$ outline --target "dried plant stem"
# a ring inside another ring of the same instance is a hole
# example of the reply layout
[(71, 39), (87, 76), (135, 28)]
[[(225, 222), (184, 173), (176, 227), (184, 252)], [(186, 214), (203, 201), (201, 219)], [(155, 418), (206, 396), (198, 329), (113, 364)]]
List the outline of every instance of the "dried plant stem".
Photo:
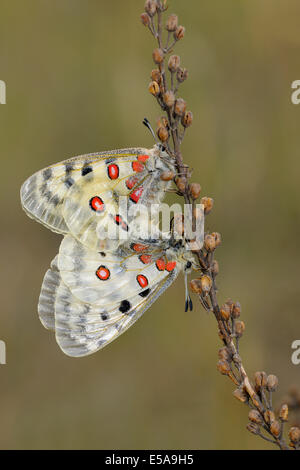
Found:
[[(288, 416), (288, 405), (283, 404), (277, 417), (272, 406), (272, 393), (277, 389), (278, 379), (273, 375), (268, 375), (264, 372), (255, 372), (254, 383), (249, 378), (239, 352), (239, 341), (245, 330), (245, 323), (239, 320), (241, 310), (240, 303), (229, 300), (220, 307), (217, 296), (216, 276), (219, 270), (218, 265), (214, 258), (215, 249), (221, 244), (221, 235), (215, 232), (211, 234), (205, 234), (204, 246), (193, 251), (201, 276), (191, 281), (191, 289), (198, 295), (202, 305), (207, 311), (212, 311), (217, 322), (219, 336), (223, 343), (223, 347), (219, 351), (219, 361), (217, 367), (222, 374), (228, 376), (237, 388), (233, 396), (250, 407), (248, 430), (283, 450), (300, 449), (300, 429), (296, 427), (291, 428), (289, 434), (290, 441), (289, 446), (283, 436), (283, 428)], [(178, 19), (176, 15), (170, 15), (166, 22), (167, 37), (164, 45), (164, 39), (163, 16), (167, 8), (166, 1), (156, 0), (147, 0), (145, 4), (145, 11), (141, 16), (142, 23), (147, 26), (157, 42), (158, 48), (153, 51), (153, 59), (158, 68), (152, 71), (151, 75), (152, 81), (149, 86), (149, 90), (155, 97), (161, 109), (167, 116), (158, 119), (157, 134), (169, 154), (176, 161), (177, 177), (173, 178), (177, 188), (176, 193), (183, 197), (186, 204), (192, 204), (193, 227), (196, 227), (197, 212), (195, 208), (195, 201), (199, 196), (201, 188), (198, 183), (189, 183), (190, 175), (189, 167), (184, 162), (181, 150), (181, 145), (187, 129), (192, 124), (193, 118), (192, 113), (186, 110), (186, 103), (182, 98), (178, 98), (177, 94), (181, 84), (188, 78), (187, 70), (180, 66), (180, 57), (175, 55), (168, 58), (170, 52), (179, 40), (183, 39), (185, 32), (185, 27), (178, 25)], [(209, 214), (213, 206), (213, 200), (208, 197), (204, 197), (199, 201), (203, 204), (205, 217)], [(170, 89), (168, 88), (167, 69), (170, 73)], [(175, 75), (178, 82), (174, 90), (174, 81)], [(170, 46), (171, 34), (174, 39)]]

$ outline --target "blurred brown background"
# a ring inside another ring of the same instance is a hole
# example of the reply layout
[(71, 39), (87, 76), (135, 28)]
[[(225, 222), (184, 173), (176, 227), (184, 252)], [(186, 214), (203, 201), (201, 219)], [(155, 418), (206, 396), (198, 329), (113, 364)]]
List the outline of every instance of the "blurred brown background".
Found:
[[(147, 89), (152, 63), (153, 38), (139, 22), (144, 0), (26, 0), (2, 0), (0, 11), (0, 78), (7, 83), (7, 104), (0, 107), (1, 183), (1, 297), (0, 338), (7, 342), (7, 365), (0, 366), (0, 448), (87, 448), (244, 449), (269, 447), (246, 431), (247, 410), (232, 397), (233, 385), (216, 371), (217, 351), (220, 346), (215, 321), (197, 305), (193, 313), (183, 313), (184, 293), (182, 278), (164, 294), (135, 326), (104, 350), (85, 359), (71, 359), (62, 354), (52, 334), (43, 328), (37, 316), (37, 302), (43, 276), (58, 248), (61, 238), (28, 218), (20, 208), (19, 189), (23, 181), (36, 170), (73, 155), (127, 146), (153, 146), (151, 136), (140, 123), (145, 115), (154, 123), (159, 111)], [(300, 368), (291, 364), (291, 342), (300, 338), (299, 292), (299, 235), (300, 107), (291, 103), (291, 82), (300, 78), (299, 0), (253, 0), (247, 2), (206, 0), (169, 0), (170, 12), (176, 12), (187, 29), (186, 38), (176, 48), (191, 76), (180, 90), (194, 113), (194, 124), (188, 133), (183, 148), (186, 160), (194, 169), (194, 180), (201, 183), (204, 194), (215, 198), (215, 209), (208, 219), (208, 229), (222, 232), (223, 244), (218, 253), (221, 270), (219, 281), (221, 301), (230, 296), (242, 303), (246, 332), (241, 344), (242, 354), (249, 371), (266, 370), (280, 377), (279, 397), (283, 395), (292, 383), (300, 385)]]

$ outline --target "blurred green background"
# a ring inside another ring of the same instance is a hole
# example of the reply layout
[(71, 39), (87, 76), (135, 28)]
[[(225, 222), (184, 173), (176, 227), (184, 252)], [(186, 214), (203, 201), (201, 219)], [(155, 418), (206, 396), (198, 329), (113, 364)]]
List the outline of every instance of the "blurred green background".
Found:
[[(1, 183), (1, 297), (0, 338), (7, 342), (7, 365), (0, 366), (0, 448), (54, 448), (185, 449), (246, 449), (270, 448), (245, 430), (248, 410), (232, 397), (233, 385), (216, 371), (217, 351), (220, 346), (214, 318), (203, 311), (195, 298), (196, 309), (191, 313), (183, 313), (184, 293), (182, 277), (165, 293), (135, 326), (101, 352), (83, 359), (68, 359), (59, 349), (52, 334), (42, 327), (37, 316), (37, 303), (43, 276), (58, 249), (60, 237), (29, 219), (20, 208), (19, 189), (23, 181), (36, 170), (73, 155), (129, 146), (153, 146), (152, 137), (140, 123), (145, 115), (154, 123), (160, 111), (147, 91), (152, 63), (153, 39), (138, 19), (144, 4), (144, 0), (26, 0), (2, 0), (0, 10), (0, 78), (7, 83), (7, 104), (0, 107)], [(300, 385), (300, 368), (291, 364), (291, 342), (300, 338), (299, 294), (299, 241), (300, 107), (291, 103), (291, 82), (300, 78), (299, 0), (253, 0), (244, 2), (212, 0), (169, 0), (170, 12), (176, 12), (187, 29), (186, 38), (175, 48), (191, 75), (180, 91), (194, 113), (194, 122), (183, 145), (184, 158), (194, 168), (193, 179), (202, 183), (203, 194), (214, 197), (216, 207), (207, 220), (207, 229), (221, 231), (223, 243), (217, 254), (221, 270), (219, 277), (220, 301), (230, 297), (241, 302), (247, 330), (241, 343), (242, 355), (249, 372), (263, 369), (280, 377), (279, 400), (292, 383)]]

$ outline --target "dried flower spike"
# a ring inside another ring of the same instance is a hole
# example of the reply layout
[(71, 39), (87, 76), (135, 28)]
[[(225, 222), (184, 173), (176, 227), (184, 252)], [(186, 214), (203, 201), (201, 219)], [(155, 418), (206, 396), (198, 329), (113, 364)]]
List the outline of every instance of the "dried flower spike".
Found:
[(172, 32), (176, 31), (178, 24), (178, 18), (176, 14), (171, 14), (167, 20), (166, 27), (167, 31)]

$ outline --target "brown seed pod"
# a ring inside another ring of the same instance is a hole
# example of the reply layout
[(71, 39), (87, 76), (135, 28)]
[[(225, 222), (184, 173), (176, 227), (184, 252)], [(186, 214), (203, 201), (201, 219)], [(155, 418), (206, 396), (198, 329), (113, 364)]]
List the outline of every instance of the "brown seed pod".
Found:
[(204, 238), (204, 248), (209, 252), (210, 252), (214, 251), (216, 247), (215, 240), (213, 236), (209, 234), (206, 234)]
[(179, 40), (183, 38), (185, 34), (185, 27), (180, 25), (180, 27), (179, 25), (174, 33), (174, 38), (177, 40)]
[(280, 409), (279, 415), (280, 419), (284, 422), (288, 421), (288, 419), (289, 409), (287, 404), (283, 404)]
[(156, 0), (146, 0), (145, 5), (145, 10), (149, 15), (149, 16), (153, 17), (155, 14), (157, 10), (157, 4)]
[(190, 287), (192, 291), (193, 292), (197, 294), (201, 294), (202, 292), (201, 280), (199, 279), (192, 279), (190, 283)]
[(178, 19), (177, 15), (173, 14), (171, 14), (168, 18), (166, 23), (166, 27), (167, 31), (172, 32), (176, 31), (178, 24)]
[(173, 180), (175, 176), (174, 172), (170, 171), (165, 171), (161, 173), (160, 179), (163, 181), (169, 181)]
[(241, 306), (239, 302), (235, 302), (232, 306), (232, 317), (236, 319), (240, 317), (241, 311)]
[(177, 187), (179, 190), (179, 191), (183, 193), (185, 191), (186, 185), (186, 178), (182, 177), (180, 177), (176, 179), (176, 183)]
[(157, 135), (161, 142), (165, 142), (167, 141), (169, 137), (169, 133), (167, 129), (164, 127), (159, 127), (157, 131)]
[(282, 427), (281, 426), (280, 422), (277, 420), (276, 420), (271, 424), (270, 428), (271, 432), (274, 435), (272, 436), (278, 437), (280, 436)]
[(212, 280), (208, 275), (204, 275), (200, 278), (201, 280), (201, 285), (203, 293), (205, 293), (205, 294), (210, 292), (212, 285)]
[(237, 321), (235, 324), (235, 333), (237, 337), (241, 337), (243, 334), (245, 330), (245, 323), (242, 321)]
[(229, 306), (226, 304), (224, 304), (220, 309), (220, 313), (223, 319), (226, 321), (230, 318), (231, 312)]
[(161, 64), (163, 62), (164, 58), (164, 53), (162, 49), (158, 48), (155, 48), (157, 49), (154, 49), (152, 55), (153, 59), (156, 64)]
[(247, 430), (253, 434), (257, 435), (260, 434), (260, 429), (258, 425), (252, 422), (250, 423), (246, 426)]
[(141, 21), (144, 26), (146, 26), (150, 25), (150, 18), (148, 14), (144, 12), (140, 16)]
[(198, 198), (201, 192), (201, 185), (198, 183), (191, 183), (190, 188), (190, 192), (191, 196), (195, 201)]
[(246, 403), (248, 400), (248, 396), (246, 392), (243, 389), (239, 388), (233, 392), (234, 397), (236, 398), (243, 403)]
[(204, 207), (204, 214), (206, 215), (210, 213), (213, 207), (213, 199), (209, 197), (203, 197), (200, 201), (201, 205), (202, 203)]
[(158, 96), (160, 93), (160, 88), (157, 82), (156, 81), (152, 81), (152, 83), (151, 81), (148, 87), (149, 92), (154, 96)]
[(220, 233), (216, 232), (214, 232), (211, 234), (215, 239), (216, 246), (219, 246), (221, 243), (221, 237)]
[(261, 388), (265, 388), (267, 384), (267, 374), (264, 372), (255, 372), (254, 376), (255, 384), (255, 385), (258, 390)]
[(248, 415), (249, 420), (257, 424), (261, 424), (263, 423), (263, 419), (260, 413), (257, 410), (251, 409)]
[(268, 424), (272, 424), (275, 420), (275, 413), (273, 411), (269, 410), (268, 410), (264, 412), (264, 418), (266, 423)]
[(214, 260), (212, 264), (212, 268), (211, 270), (213, 275), (216, 276), (219, 274), (219, 264), (217, 260)]
[(191, 126), (191, 125), (193, 121), (193, 115), (191, 111), (187, 111), (189, 112), (184, 112), (186, 113), (182, 116), (181, 121), (182, 126), (186, 128)]
[(178, 82), (181, 83), (185, 81), (188, 77), (188, 70), (185, 68), (179, 68), (176, 75)]
[(292, 443), (298, 443), (300, 440), (300, 428), (295, 426), (293, 428), (292, 426), (289, 432), (289, 436)]
[(227, 361), (221, 360), (217, 362), (217, 369), (220, 373), (224, 375), (228, 375), (231, 371), (230, 365)]
[(171, 108), (174, 105), (175, 101), (175, 96), (173, 92), (174, 91), (168, 90), (170, 91), (165, 92), (163, 96), (163, 100), (167, 107)]
[(161, 81), (161, 74), (159, 70), (160, 69), (153, 69), (151, 73), (151, 77), (152, 81), (156, 81), (158, 83), (162, 82)]
[(267, 390), (270, 392), (275, 392), (278, 387), (278, 380), (277, 376), (270, 374), (267, 378)]
[(169, 128), (169, 124), (167, 118), (164, 116), (160, 116), (162, 117), (158, 118), (157, 123), (157, 127), (166, 127), (167, 129)]
[(177, 55), (171, 55), (168, 62), (168, 67), (169, 71), (173, 73), (176, 72), (180, 65), (180, 57)]
[(185, 114), (186, 108), (186, 102), (182, 98), (178, 98), (176, 101), (174, 110), (174, 114), (178, 116), (183, 116)]

